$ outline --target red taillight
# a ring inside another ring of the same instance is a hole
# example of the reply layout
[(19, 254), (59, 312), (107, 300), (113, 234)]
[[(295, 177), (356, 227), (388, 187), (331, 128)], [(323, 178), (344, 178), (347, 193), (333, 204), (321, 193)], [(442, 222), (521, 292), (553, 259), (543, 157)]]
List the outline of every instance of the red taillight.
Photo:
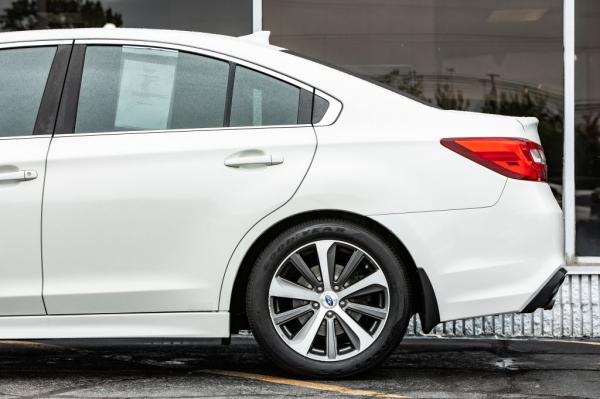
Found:
[(547, 166), (543, 148), (538, 144), (525, 139), (511, 138), (446, 138), (441, 140), (441, 144), (459, 154), (505, 176), (516, 179), (538, 181), (547, 181)]

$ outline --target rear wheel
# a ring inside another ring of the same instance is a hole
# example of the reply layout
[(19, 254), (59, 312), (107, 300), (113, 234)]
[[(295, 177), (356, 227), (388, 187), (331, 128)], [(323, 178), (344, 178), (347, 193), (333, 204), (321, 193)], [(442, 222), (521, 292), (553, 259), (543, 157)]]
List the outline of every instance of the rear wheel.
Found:
[(247, 313), (254, 335), (265, 351), (279, 366), (293, 373), (313, 377), (341, 377), (365, 371), (383, 360), (402, 339), (411, 315), (411, 295), (407, 270), (392, 248), (376, 234), (363, 226), (340, 220), (323, 220), (298, 225), (282, 233), (259, 256), (250, 276), (247, 292)]

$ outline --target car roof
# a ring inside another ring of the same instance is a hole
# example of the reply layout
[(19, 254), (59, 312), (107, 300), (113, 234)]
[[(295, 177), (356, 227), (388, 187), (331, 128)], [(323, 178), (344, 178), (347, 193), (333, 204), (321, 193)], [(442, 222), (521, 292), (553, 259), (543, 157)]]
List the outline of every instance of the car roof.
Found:
[(248, 40), (248, 37), (237, 37), (208, 33), (173, 30), (129, 28), (78, 28), (72, 29), (30, 30), (24, 31), (4, 32), (0, 33), (0, 44), (34, 41), (79, 40), (130, 40), (166, 43), (206, 48), (223, 48), (257, 46), (267, 47), (274, 51), (282, 48), (263, 43), (257, 40)]

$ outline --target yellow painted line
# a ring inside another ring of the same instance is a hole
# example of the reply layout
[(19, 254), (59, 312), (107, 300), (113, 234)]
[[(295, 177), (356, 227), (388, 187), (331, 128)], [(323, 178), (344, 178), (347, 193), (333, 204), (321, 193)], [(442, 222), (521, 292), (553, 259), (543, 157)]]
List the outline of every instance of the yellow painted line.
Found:
[(390, 394), (378, 391), (358, 389), (350, 388), (338, 385), (320, 383), (294, 379), (266, 375), (251, 373), (236, 371), (205, 369), (206, 370), (198, 370), (203, 373), (222, 376), (233, 377), (271, 383), (299, 387), (354, 396), (359, 396), (377, 398), (384, 398), (407, 399), (409, 397), (395, 394)]
[(59, 349), (63, 350), (67, 348), (56, 345), (49, 344), (37, 342), (21, 340), (0, 340), (0, 345), (15, 346), (22, 346), (31, 348), (46, 349)]
[(546, 339), (542, 339), (541, 342), (556, 342), (563, 343), (578, 344), (594, 346), (600, 346), (600, 341), (593, 341), (573, 340), (564, 340)]

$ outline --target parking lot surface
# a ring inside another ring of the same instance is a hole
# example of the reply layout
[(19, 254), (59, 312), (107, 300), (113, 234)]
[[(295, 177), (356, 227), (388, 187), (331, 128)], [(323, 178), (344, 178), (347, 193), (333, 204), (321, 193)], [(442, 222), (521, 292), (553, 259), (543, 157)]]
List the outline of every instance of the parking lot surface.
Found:
[(263, 356), (252, 337), (234, 337), (230, 345), (225, 346), (205, 341), (108, 341), (104, 340), (42, 341), (0, 341), (0, 397), (37, 398), (171, 398), (194, 398), (198, 397), (233, 398), (317, 397), (356, 398), (365, 397), (388, 398), (464, 398), (497, 397), (515, 398), (524, 397), (600, 397), (600, 341), (446, 339), (408, 338), (382, 366), (366, 374), (343, 380), (320, 381), (299, 379), (281, 372)]

